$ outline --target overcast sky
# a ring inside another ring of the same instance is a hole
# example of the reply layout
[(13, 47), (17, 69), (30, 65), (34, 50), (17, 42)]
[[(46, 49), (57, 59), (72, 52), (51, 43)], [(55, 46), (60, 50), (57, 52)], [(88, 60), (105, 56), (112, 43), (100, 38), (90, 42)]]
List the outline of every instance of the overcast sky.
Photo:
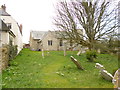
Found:
[[(19, 23), (17, 24), (22, 24), (23, 26), (23, 43), (28, 43), (29, 39), (29, 35), (31, 30), (42, 31), (44, 31), (53, 30), (54, 28), (52, 24), (52, 19), (55, 14), (55, 10), (54, 6), (57, 1), (60, 1), (58, 0), (0, 0), (0, 5), (6, 4), (4, 5), (6, 5), (6, 9), (9, 14)], [(120, 1), (118, 0), (111, 0), (114, 1)]]
[(54, 17), (54, 11), (55, 13), (54, 8), (55, 10), (54, 5), (57, 1), (58, 0), (0, 0), (0, 5), (6, 4), (4, 5), (6, 5), (6, 9), (9, 14), (19, 23), (17, 24), (22, 24), (23, 26), (23, 43), (28, 43), (30, 31), (32, 30), (43, 31), (53, 30), (52, 19), (53, 15)]

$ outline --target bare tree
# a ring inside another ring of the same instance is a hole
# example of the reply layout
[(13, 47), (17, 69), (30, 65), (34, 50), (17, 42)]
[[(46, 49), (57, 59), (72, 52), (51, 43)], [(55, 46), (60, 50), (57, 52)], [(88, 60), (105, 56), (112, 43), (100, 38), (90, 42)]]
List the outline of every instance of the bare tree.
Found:
[[(114, 32), (115, 31), (118, 24), (117, 25), (116, 19), (115, 10), (117, 10), (110, 7), (111, 3), (104, 0), (94, 0), (91, 2), (82, 2), (79, 0), (75, 0), (73, 1), (68, 1), (70, 2), (64, 1), (58, 2), (56, 12), (57, 10), (57, 14), (55, 18), (54, 19), (54, 23), (57, 27), (60, 32), (58, 33), (60, 34), (62, 38), (67, 39), (73, 40), (75, 43), (80, 44), (84, 46), (87, 46), (90, 50), (94, 49), (96, 44), (99, 40), (103, 39), (108, 35)], [(82, 32), (84, 33), (81, 33)]]

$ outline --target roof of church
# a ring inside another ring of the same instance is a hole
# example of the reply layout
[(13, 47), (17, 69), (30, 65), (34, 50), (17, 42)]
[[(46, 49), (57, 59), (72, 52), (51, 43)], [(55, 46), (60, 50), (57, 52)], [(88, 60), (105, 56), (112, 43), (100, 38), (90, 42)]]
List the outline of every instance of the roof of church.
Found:
[(32, 31), (31, 34), (34, 40), (35, 39), (42, 39), (47, 32), (48, 31)]

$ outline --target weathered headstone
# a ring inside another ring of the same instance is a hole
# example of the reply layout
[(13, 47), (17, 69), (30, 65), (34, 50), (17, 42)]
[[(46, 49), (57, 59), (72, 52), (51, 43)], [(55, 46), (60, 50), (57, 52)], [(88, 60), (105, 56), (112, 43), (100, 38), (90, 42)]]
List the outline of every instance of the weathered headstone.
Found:
[(120, 67), (115, 73), (112, 81), (114, 85), (114, 88), (118, 88), (118, 90), (120, 90)]
[(101, 53), (100, 49), (98, 49), (97, 52), (100, 53)]
[(77, 54), (79, 57), (81, 53), (81, 50), (79, 50)]
[(110, 81), (112, 81), (113, 77), (112, 75), (105, 70), (101, 70), (100, 72), (102, 77), (107, 80)]
[(104, 66), (98, 63), (96, 63), (95, 67), (99, 69), (100, 70), (100, 74), (103, 78), (107, 80), (112, 81), (113, 77), (112, 75), (105, 70)]
[(44, 50), (42, 48), (42, 56), (44, 59)]
[(72, 56), (71, 55), (71, 59), (77, 67), (78, 69), (85, 70), (83, 68), (77, 60), (78, 59), (76, 59)]
[(66, 49), (64, 49), (64, 56), (66, 56)]
[(78, 46), (79, 50), (77, 54), (79, 57), (81, 53), (82, 53), (83, 47), (84, 46), (79, 46), (81, 45)]
[(66, 51), (67, 45), (66, 47), (67, 41), (63, 41), (64, 48), (63, 46), (64, 54), (65, 57), (66, 55)]
[(105, 69), (104, 66), (98, 63), (96, 63), (95, 67), (99, 69), (100, 70), (104, 70)]

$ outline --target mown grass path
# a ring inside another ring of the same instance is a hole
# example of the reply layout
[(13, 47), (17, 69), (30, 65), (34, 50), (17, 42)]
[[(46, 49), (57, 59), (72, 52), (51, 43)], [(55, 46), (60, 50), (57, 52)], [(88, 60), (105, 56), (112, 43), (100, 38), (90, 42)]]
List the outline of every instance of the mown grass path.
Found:
[[(15, 59), (10, 62), (11, 64), (11, 66), (4, 71), (3, 70), (2, 78), (3, 84), (2, 82), (3, 88), (112, 88), (113, 86), (114, 85), (110, 82), (103, 79), (99, 76), (99, 70), (98, 70), (94, 67), (96, 63), (92, 63), (88, 62), (87, 61), (84, 54), (80, 56), (76, 56), (76, 53), (78, 52), (67, 52), (67, 56), (63, 56), (63, 52), (61, 51), (51, 51), (48, 56), (46, 51), (44, 60), (41, 55), (41, 52), (35, 51), (31, 51), (27, 49), (22, 50), (20, 53)], [(98, 59), (95, 61), (103, 64), (110, 73), (113, 73), (116, 68), (117, 70), (117, 57), (108, 55), (99, 55)], [(82, 64), (82, 65), (85, 69), (84, 71), (78, 70), (75, 65), (71, 62), (70, 57), (72, 55), (79, 60), (78, 61)]]

